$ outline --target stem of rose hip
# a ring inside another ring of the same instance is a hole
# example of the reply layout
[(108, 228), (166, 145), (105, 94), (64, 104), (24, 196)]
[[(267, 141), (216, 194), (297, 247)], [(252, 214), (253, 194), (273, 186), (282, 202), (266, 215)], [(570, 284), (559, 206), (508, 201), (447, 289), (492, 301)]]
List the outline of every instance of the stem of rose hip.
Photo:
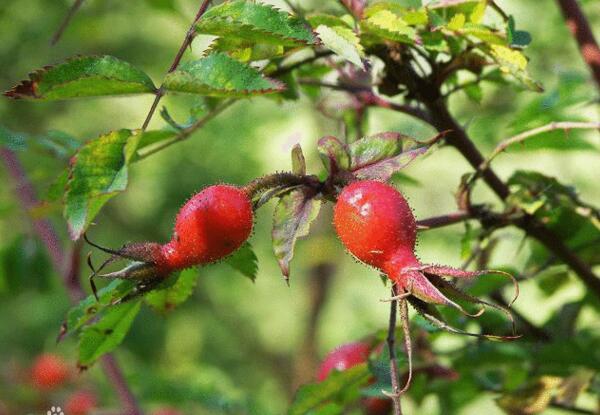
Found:
[(290, 172), (278, 172), (269, 175), (263, 176), (253, 180), (246, 185), (242, 187), (242, 190), (251, 198), (268, 190), (279, 187), (284, 187), (305, 186), (310, 188), (317, 192), (325, 193), (325, 183), (321, 182), (315, 175), (297, 175)]

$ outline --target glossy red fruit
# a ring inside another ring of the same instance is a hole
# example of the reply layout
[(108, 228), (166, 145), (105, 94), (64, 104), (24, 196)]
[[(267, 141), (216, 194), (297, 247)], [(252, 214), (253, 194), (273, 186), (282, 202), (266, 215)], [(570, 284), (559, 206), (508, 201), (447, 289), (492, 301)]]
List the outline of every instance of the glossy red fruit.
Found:
[(242, 190), (236, 187), (228, 185), (215, 185), (206, 188), (192, 197), (180, 210), (175, 220), (175, 232), (171, 241), (163, 247), (164, 262), (170, 269), (179, 269), (199, 264), (207, 264), (218, 260), (230, 254), (236, 250), (247, 240), (251, 233), (253, 225), (253, 213), (252, 204), (247, 194)]
[(355, 257), (365, 263), (382, 270), (389, 261), (403, 262), (402, 266), (415, 266), (419, 264), (414, 254), (416, 239), (416, 223), (411, 209), (402, 194), (393, 187), (382, 182), (370, 181), (356, 181), (345, 187), (339, 196), (334, 211), (334, 224), (338, 235), (345, 246)]
[(54, 389), (64, 384), (70, 378), (70, 371), (66, 362), (59, 356), (52, 354), (42, 354), (36, 358), (31, 370), (31, 378), (33, 385), (42, 390), (49, 390)]
[(69, 415), (87, 415), (91, 413), (97, 406), (97, 401), (96, 396), (92, 392), (86, 391), (77, 391), (71, 395), (68, 399), (65, 404), (65, 413)]
[[(371, 350), (370, 344), (360, 342), (355, 342), (339, 346), (328, 354), (320, 366), (317, 377), (319, 382), (325, 380), (333, 370), (343, 371), (367, 361)], [(365, 414), (370, 415), (385, 415), (389, 414), (392, 408), (392, 404), (390, 399), (383, 399), (372, 397), (362, 399), (361, 403)]]

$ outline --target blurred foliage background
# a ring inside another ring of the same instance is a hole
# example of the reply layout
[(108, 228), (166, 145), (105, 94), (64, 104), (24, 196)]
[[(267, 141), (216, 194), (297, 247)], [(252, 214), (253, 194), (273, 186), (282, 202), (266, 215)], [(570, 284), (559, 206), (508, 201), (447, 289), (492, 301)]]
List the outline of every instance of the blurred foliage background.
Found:
[[(362, 338), (387, 327), (388, 305), (378, 300), (389, 295), (374, 271), (354, 262), (337, 241), (331, 226), (330, 205), (321, 213), (312, 236), (300, 242), (292, 265), (291, 288), (283, 282), (270, 246), (271, 206), (259, 211), (252, 242), (259, 259), (259, 276), (254, 284), (222, 263), (200, 269), (194, 297), (165, 317), (144, 309), (117, 354), (133, 389), (147, 411), (170, 405), (183, 413), (284, 414), (298, 384), (312, 381), (319, 358), (338, 344)], [(220, 182), (243, 184), (260, 175), (289, 168), (289, 151), (298, 142), (304, 148), (310, 172), (320, 169), (315, 140), (324, 135), (343, 135), (341, 124), (317, 112), (308, 98), (282, 102), (268, 98), (255, 98), (234, 105), (189, 139), (133, 166), (128, 191), (113, 199), (96, 219), (90, 235), (104, 246), (119, 246), (126, 241), (167, 240), (175, 213), (190, 195), (208, 184)], [(96, 391), (101, 408), (117, 407), (113, 391), (97, 365), (77, 376), (72, 385), (46, 394), (35, 390), (27, 380), (33, 359), (44, 351), (59, 354), (74, 366), (76, 345), (72, 339), (57, 345), (55, 339), (69, 304), (66, 292), (14, 196), (14, 188), (5, 171), (0, 169), (0, 355), (0, 414), (42, 413), (52, 405), (62, 404), (70, 392), (83, 387)], [(86, 1), (58, 45), (50, 48), (49, 39), (72, 2), (64, 0), (3, 0), (0, 9), (0, 85), (7, 90), (31, 70), (76, 54), (110, 54), (136, 64), (159, 82), (174, 56), (198, 4), (193, 0)], [(554, 1), (502, 0), (497, 3), (516, 17), (520, 29), (529, 31), (534, 39), (527, 51), (532, 75), (546, 86), (545, 93), (519, 92), (507, 87), (486, 86), (479, 105), (460, 92), (451, 98), (451, 108), (485, 153), (501, 140), (517, 132), (555, 120), (598, 119), (598, 94)], [(502, 414), (493, 399), (499, 394), (482, 390), (499, 376), (511, 380), (511, 388), (522, 386), (532, 371), (561, 376), (600, 369), (600, 325), (598, 305), (591, 300), (584, 302), (574, 337), (566, 334), (547, 346), (526, 338), (512, 344), (490, 344), (438, 333), (432, 334), (434, 348), (441, 361), (459, 371), (460, 380), (428, 383), (418, 377), (405, 402), (407, 414)], [(83, 142), (115, 128), (139, 128), (153, 98), (149, 96), (40, 103), (0, 100), (0, 125), (24, 134), (19, 156), (42, 198), (66, 164), (71, 153), (39, 139), (55, 129)], [(577, 135), (571, 142), (562, 133), (551, 139), (553, 146), (531, 144), (512, 149), (495, 161), (496, 171), (505, 179), (517, 168), (535, 169), (575, 186), (586, 202), (600, 206), (598, 135), (594, 132)], [(445, 147), (411, 164), (398, 184), (408, 197), (419, 219), (456, 210), (453, 193), (469, 166), (455, 150)], [(585, 289), (577, 279), (565, 272), (559, 284), (551, 275), (524, 282), (515, 309), (537, 325), (544, 326), (565, 304), (584, 301)], [(461, 266), (462, 224), (420, 234), (418, 253), (424, 261)], [(489, 264), (522, 271), (530, 253), (520, 230), (506, 229), (498, 232), (499, 245)], [(368, 132), (395, 130), (424, 140), (435, 134), (430, 128), (401, 114), (376, 109), (368, 113)], [(176, 119), (185, 119), (194, 99), (178, 96), (162, 100)], [(58, 208), (50, 203), (32, 214), (49, 215), (67, 244), (66, 227)], [(581, 2), (593, 28), (600, 29), (600, 2)], [(316, 325), (310, 321), (315, 295), (326, 290)], [(483, 185), (475, 192), (475, 200), (497, 202)], [(301, 1), (305, 8), (327, 9), (333, 2)], [(582, 396), (584, 407), (599, 396)], [(190, 54), (199, 56), (202, 50), (199, 42)], [(164, 122), (157, 115), (152, 122), (156, 128)], [(556, 407), (544, 413), (562, 413)]]

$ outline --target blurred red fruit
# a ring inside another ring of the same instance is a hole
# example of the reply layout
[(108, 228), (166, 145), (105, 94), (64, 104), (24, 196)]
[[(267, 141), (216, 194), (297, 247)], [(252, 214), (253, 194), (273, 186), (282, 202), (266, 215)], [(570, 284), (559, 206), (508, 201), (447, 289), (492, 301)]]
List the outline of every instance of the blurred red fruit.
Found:
[(31, 379), (33, 384), (39, 389), (48, 390), (59, 387), (67, 381), (70, 375), (70, 371), (68, 366), (64, 360), (59, 356), (52, 354), (42, 354), (36, 358), (31, 370)]
[(153, 413), (152, 411), (152, 415), (183, 415), (181, 412), (176, 409), (169, 407), (165, 407), (157, 409)]
[(70, 396), (67, 401), (65, 405), (65, 414), (70, 415), (88, 415), (93, 409), (97, 407), (97, 401), (96, 396), (92, 392), (86, 391), (77, 391)]
[[(357, 365), (367, 361), (371, 350), (369, 343), (356, 342), (339, 346), (328, 354), (320, 366), (317, 378), (319, 382), (325, 380), (333, 370), (343, 371)], [(364, 412), (368, 415), (388, 415), (392, 408), (392, 403), (390, 399), (385, 399), (370, 397), (361, 400)], [(382, 349), (382, 344), (375, 349), (379, 353)]]

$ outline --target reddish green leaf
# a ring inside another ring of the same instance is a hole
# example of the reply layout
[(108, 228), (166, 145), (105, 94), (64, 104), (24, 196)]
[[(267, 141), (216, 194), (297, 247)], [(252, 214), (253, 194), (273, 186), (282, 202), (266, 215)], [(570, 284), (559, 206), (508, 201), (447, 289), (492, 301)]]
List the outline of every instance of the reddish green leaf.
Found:
[(289, 277), (289, 264), (293, 257), (294, 253), (294, 249), (297, 239), (307, 235), (309, 231), (311, 222), (317, 217), (321, 205), (321, 201), (315, 198), (311, 191), (304, 188), (300, 188), (291, 191), (281, 196), (274, 212), (272, 236), (274, 252), (282, 272), (287, 281)]

